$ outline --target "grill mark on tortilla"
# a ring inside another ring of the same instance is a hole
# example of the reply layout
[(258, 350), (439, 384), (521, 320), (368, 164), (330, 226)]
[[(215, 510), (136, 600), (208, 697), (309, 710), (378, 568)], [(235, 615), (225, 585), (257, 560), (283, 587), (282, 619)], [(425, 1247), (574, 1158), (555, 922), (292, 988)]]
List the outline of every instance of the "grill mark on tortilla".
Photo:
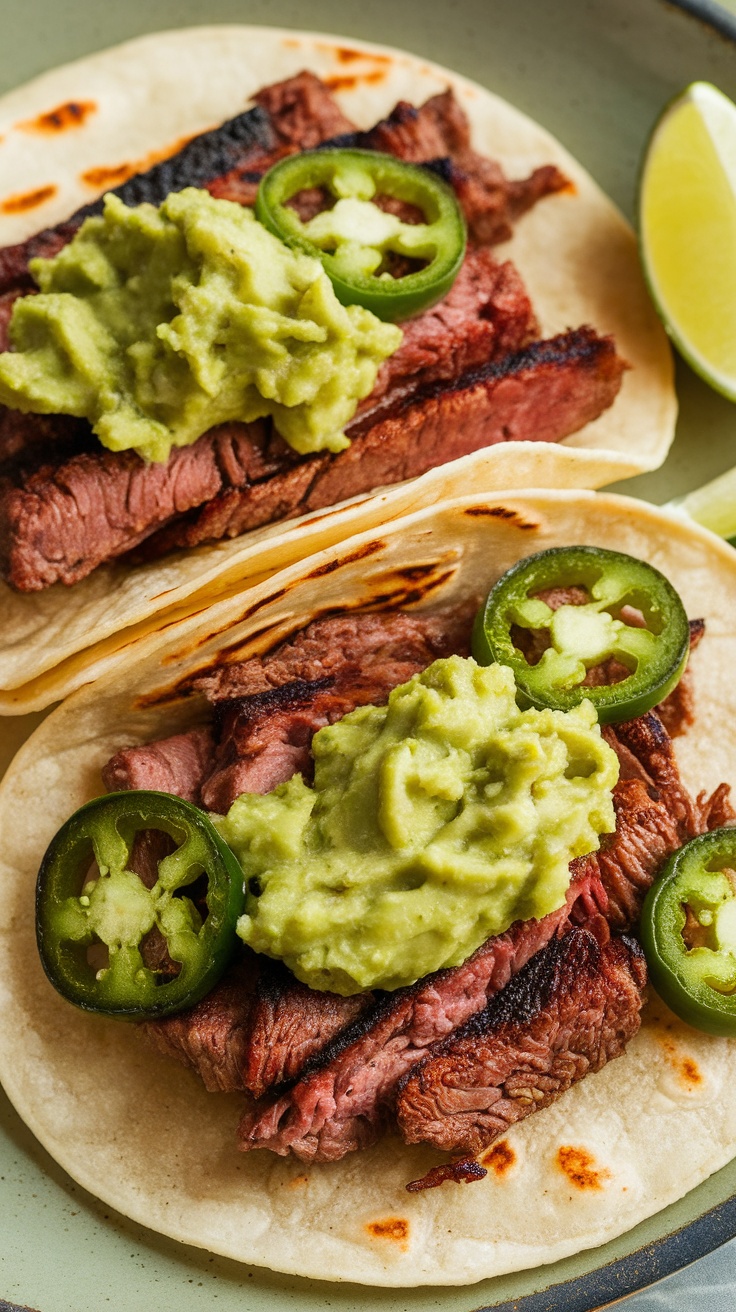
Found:
[(87, 119), (98, 110), (98, 103), (93, 100), (76, 101), (72, 100), (62, 103), (51, 110), (39, 114), (32, 119), (20, 121), (14, 125), (17, 130), (30, 133), (53, 134), (83, 126)]
[(516, 527), (522, 530), (539, 530), (542, 526), (541, 521), (524, 520), (517, 511), (505, 506), (475, 506), (464, 509), (463, 513), (469, 517), (474, 518), (488, 517), (505, 519), (510, 521), (514, 520)]
[(600, 1191), (603, 1187), (604, 1182), (613, 1178), (609, 1168), (597, 1166), (595, 1157), (587, 1149), (570, 1145), (562, 1145), (555, 1156), (555, 1164), (575, 1187), (581, 1190)]
[(352, 90), (361, 85), (377, 85), (384, 81), (387, 75), (386, 71), (381, 68), (363, 73), (350, 74), (335, 74), (324, 78), (325, 85), (333, 92)]
[(311, 578), (318, 578), (329, 574), (342, 567), (369, 557), (384, 549), (386, 544), (379, 539), (364, 545), (351, 552), (343, 555), (339, 558), (316, 567), (307, 577)]
[(0, 210), (8, 214), (22, 213), (38, 207), (52, 198), (58, 192), (58, 187), (55, 183), (46, 185), (23, 193), (16, 193), (5, 198), (0, 204)]

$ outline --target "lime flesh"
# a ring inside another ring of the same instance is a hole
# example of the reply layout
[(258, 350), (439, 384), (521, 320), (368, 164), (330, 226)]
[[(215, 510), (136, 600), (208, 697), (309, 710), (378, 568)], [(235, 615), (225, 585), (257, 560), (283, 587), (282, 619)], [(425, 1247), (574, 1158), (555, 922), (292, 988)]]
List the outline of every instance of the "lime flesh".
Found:
[(709, 83), (693, 83), (665, 109), (651, 137), (642, 172), (639, 201), (641, 251), (644, 268), (655, 303), (672, 339), (693, 368), (722, 393), (736, 401), (736, 105)]

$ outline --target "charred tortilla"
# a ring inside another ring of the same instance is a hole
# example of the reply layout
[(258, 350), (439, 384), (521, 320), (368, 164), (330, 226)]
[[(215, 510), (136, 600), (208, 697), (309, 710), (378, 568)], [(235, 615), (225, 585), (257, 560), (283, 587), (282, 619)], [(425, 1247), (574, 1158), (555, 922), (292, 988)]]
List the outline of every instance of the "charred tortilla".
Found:
[(214, 665), (266, 651), (319, 615), (379, 605), (430, 610), (480, 593), (519, 557), (550, 546), (586, 543), (617, 546), (658, 566), (675, 584), (690, 615), (704, 616), (707, 634), (692, 656), (696, 722), (675, 744), (684, 780), (693, 795), (736, 780), (733, 737), (722, 729), (736, 712), (732, 664), (736, 560), (726, 544), (639, 502), (584, 492), (511, 492), (493, 497), (460, 499), (416, 514), (318, 555), (145, 641), (111, 678), (79, 692), (47, 719), (20, 752), (0, 789), (0, 825), (5, 838), (0, 883), (6, 910), (0, 936), (0, 1075), (15, 1106), (46, 1148), (76, 1180), (111, 1206), (153, 1229), (237, 1259), (308, 1276), (383, 1285), (458, 1284), (550, 1262), (617, 1236), (683, 1195), (736, 1153), (736, 1046), (689, 1030), (653, 998), (640, 1031), (623, 1056), (505, 1135), (484, 1180), (407, 1195), (405, 1185), (437, 1164), (437, 1154), (387, 1137), (366, 1152), (321, 1167), (257, 1152), (239, 1156), (232, 1135), (243, 1103), (238, 1095), (207, 1093), (194, 1074), (150, 1053), (128, 1026), (77, 1013), (52, 992), (36, 959), (33, 938), (33, 880), (45, 844), (75, 806), (101, 791), (99, 770), (122, 747), (161, 738), (204, 721), (205, 703), (191, 692), (192, 680)]
[[(0, 649), (0, 711), (17, 714), (43, 706), (105, 670), (121, 648), (179, 613), (195, 611), (233, 589), (347, 536), (446, 496), (513, 485), (594, 486), (661, 464), (672, 437), (675, 411), (670, 350), (644, 290), (632, 232), (590, 178), (546, 131), (491, 93), (447, 71), (403, 53), (274, 29), (214, 26), (149, 36), (54, 71), (7, 95), (0, 105), (0, 157), (19, 194), (42, 197), (28, 209), (8, 207), (0, 217), (0, 243), (13, 243), (62, 218), (129, 173), (150, 166), (189, 137), (243, 110), (255, 89), (308, 67), (327, 81), (345, 114), (360, 126), (370, 126), (402, 98), (417, 104), (451, 85), (471, 122), (474, 148), (499, 160), (510, 177), (527, 177), (537, 166), (558, 165), (575, 189), (543, 200), (519, 221), (512, 239), (496, 248), (499, 258), (512, 260), (524, 277), (545, 339), (590, 322), (600, 334), (613, 334), (619, 355), (631, 365), (614, 406), (562, 443), (502, 442), (390, 490), (236, 538), (134, 566), (124, 563), (104, 565), (70, 589), (57, 583), (44, 592), (20, 596), (2, 585), (3, 639)], [(150, 86), (157, 87), (155, 123), (150, 113)], [(63, 127), (46, 130), (52, 110)], [(71, 127), (61, 110), (76, 105)]]

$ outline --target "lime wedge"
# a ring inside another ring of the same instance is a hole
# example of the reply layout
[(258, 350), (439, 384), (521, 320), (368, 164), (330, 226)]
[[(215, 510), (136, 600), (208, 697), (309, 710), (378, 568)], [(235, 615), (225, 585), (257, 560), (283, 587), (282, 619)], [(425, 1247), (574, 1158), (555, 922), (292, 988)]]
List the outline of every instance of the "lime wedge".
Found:
[(663, 112), (650, 139), (643, 166), (639, 194), (640, 243), (644, 269), (652, 296), (668, 332), (683, 356), (704, 379), (730, 399), (736, 401), (736, 105), (710, 83), (696, 82), (687, 87)]
[(731, 541), (736, 535), (736, 466), (714, 480), (691, 492), (667, 503), (667, 508), (685, 515), (718, 535)]

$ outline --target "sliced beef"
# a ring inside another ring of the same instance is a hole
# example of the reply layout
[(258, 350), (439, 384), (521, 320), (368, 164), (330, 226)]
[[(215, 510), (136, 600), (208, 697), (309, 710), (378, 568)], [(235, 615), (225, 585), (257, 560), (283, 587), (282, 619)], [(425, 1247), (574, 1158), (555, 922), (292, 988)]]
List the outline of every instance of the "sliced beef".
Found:
[(244, 1089), (242, 1071), (251, 1029), (251, 1020), (261, 960), (253, 953), (247, 953), (223, 978), (208, 995), (192, 1008), (161, 1020), (144, 1022), (138, 1028), (158, 1051), (196, 1070), (208, 1090), (229, 1092)]
[(426, 1055), (431, 1046), (464, 1023), (513, 977), (542, 947), (569, 925), (571, 914), (579, 897), (594, 908), (606, 904), (596, 876), (586, 869), (575, 875), (564, 906), (542, 919), (516, 923), (506, 933), (487, 941), (461, 966), (437, 972), (411, 986), (386, 995), (308, 1064), (298, 1082), (286, 1093), (261, 1106), (246, 1111), (239, 1128), (239, 1147), (244, 1151), (263, 1147), (282, 1156), (291, 1153), (304, 1160), (332, 1161), (374, 1142), (386, 1122), (399, 1080)]
[(694, 800), (681, 780), (671, 741), (658, 715), (651, 712), (635, 720), (602, 728), (603, 735), (619, 756), (620, 778), (613, 793), (616, 816), (616, 832), (602, 839), (600, 852), (584, 859), (596, 867), (609, 898), (608, 920), (615, 929), (626, 930), (636, 923), (644, 897), (665, 860), (679, 847), (693, 837), (734, 819), (729, 786), (723, 783), (709, 796), (702, 792)]
[(280, 963), (260, 957), (261, 965), (249, 1038), (243, 1056), (242, 1075), (244, 1087), (256, 1097), (262, 1096), (268, 1089), (299, 1077), (307, 1062), (371, 1006), (374, 996), (369, 992), (347, 997), (327, 992), (317, 992), (299, 981)]
[(390, 691), (439, 657), (469, 651), (470, 631), (477, 598), (431, 613), (383, 612), (332, 617), (312, 623), (268, 654), (217, 668), (196, 678), (193, 685), (215, 705), (215, 730), (197, 728), (158, 742), (123, 749), (113, 756), (102, 772), (107, 789), (146, 788), (169, 792), (224, 812), (241, 791), (266, 792), (299, 770), (310, 771), (309, 745), (314, 731), (362, 703), (383, 704)]
[(72, 416), (27, 414), (0, 406), (0, 487), (23, 483), (36, 470), (48, 463), (50, 449), (55, 460), (62, 461), (82, 452), (99, 450), (99, 445), (87, 422)]
[(214, 739), (210, 726), (204, 726), (145, 746), (122, 749), (112, 757), (102, 771), (103, 783), (108, 791), (143, 789), (171, 793), (193, 803), (200, 802), (201, 781), (214, 769)]
[(542, 197), (570, 188), (570, 183), (556, 166), (544, 166), (535, 170), (526, 180), (508, 181), (499, 163), (476, 153), (470, 143), (470, 124), (453, 92), (448, 89), (417, 108), (406, 102), (399, 102), (388, 118), (366, 132), (355, 134), (352, 140), (357, 146), (386, 152), (412, 163), (446, 160), (445, 176), (453, 185), (465, 213), (470, 235), (475, 242), (489, 244), (507, 240), (512, 234), (513, 223)]
[[(318, 729), (337, 720), (360, 705), (383, 705), (392, 689), (427, 667), (434, 659), (455, 653), (467, 655), (474, 602), (430, 615), (401, 613), (339, 617), (313, 623), (270, 656), (227, 667), (197, 682), (214, 702), (217, 748), (214, 767), (201, 786), (202, 803), (209, 809), (225, 813), (237, 796), (244, 792), (266, 792), (298, 772), (311, 775), (311, 739)], [(235, 688), (255, 690), (234, 693)]]
[(392, 408), (419, 387), (435, 382), (459, 378), (469, 370), (523, 348), (538, 336), (539, 328), (529, 296), (517, 271), (510, 262), (499, 263), (488, 249), (480, 248), (469, 252), (455, 282), (443, 300), (402, 325), (403, 339), (397, 351), (382, 363), (373, 391), (358, 407), (358, 416)]
[(155, 1049), (196, 1071), (209, 1091), (235, 1092), (243, 1089), (258, 1097), (272, 1086), (297, 1077), (308, 1060), (372, 1003), (370, 993), (347, 998), (329, 993), (316, 993), (294, 979), (284, 966), (247, 950), (205, 998), (192, 1008), (160, 1020), (145, 1022), (139, 1027)]
[(396, 1104), (397, 1125), (406, 1143), (425, 1142), (449, 1152), (478, 1153), (519, 1120), (550, 1104), (586, 1075), (597, 1071), (619, 1055), (639, 1028), (646, 972), (643, 954), (635, 941), (615, 937), (602, 946), (586, 928), (575, 928), (540, 951), (488, 1005), (438, 1047), (402, 1080)]
[[(323, 465), (336, 457), (299, 458), (267, 422), (225, 424), (205, 434), (193, 445), (175, 449), (166, 463), (147, 463), (132, 451), (115, 453), (100, 447), (83, 421), (62, 419), (59, 432), (81, 441), (81, 449), (47, 440), (59, 417), (13, 417), (17, 412), (0, 412), (0, 462), (4, 446), (15, 455), (0, 482), (0, 568), (8, 582), (21, 591), (33, 591), (59, 581), (69, 584), (79, 581), (105, 560), (124, 554), (171, 520), (177, 526), (182, 515), (206, 503), (207, 511), (157, 541), (150, 553), (154, 555), (179, 544), (169, 538), (205, 540), (243, 531), (226, 523), (223, 533), (212, 527), (226, 505), (231, 520), (230, 501), (234, 496), (240, 518), (248, 528), (301, 513), (303, 502)], [(454, 378), (464, 368), (526, 343), (537, 328), (528, 296), (511, 265), (498, 265), (487, 251), (471, 253), (446, 300), (414, 321), (404, 344), (380, 374), (377, 401), (386, 406), (436, 379)], [(357, 491), (370, 490), (372, 470), (350, 473)], [(452, 457), (435, 451), (431, 464)], [(327, 486), (323, 478), (321, 506)]]
[(353, 423), (347, 430), (352, 439), (350, 448), (336, 455), (324, 454), (309, 458), (287, 472), (256, 486), (231, 487), (216, 496), (202, 508), (180, 518), (146, 540), (139, 556), (146, 559), (177, 549), (237, 535), (274, 520), (297, 516), (330, 506), (371, 490), (415, 477), (449, 461), (504, 441), (557, 441), (579, 430), (614, 403), (625, 367), (611, 338), (600, 338), (591, 328), (582, 328), (532, 345), (450, 382), (433, 385), (407, 398), (382, 418), (380, 410)]
[(313, 148), (339, 135), (355, 131), (355, 125), (343, 112), (326, 84), (311, 72), (305, 70), (294, 76), (261, 89), (253, 97), (254, 102), (267, 113), (281, 142), (301, 151)]
[[(695, 704), (692, 675), (692, 669), (688, 660), (684, 674), (672, 692), (655, 708), (667, 732), (671, 738), (682, 735), (695, 722)], [(700, 644), (705, 632), (705, 623), (702, 618), (689, 621), (690, 635), (690, 653)]]
[[(219, 712), (224, 707), (228, 725), (219, 724), (218, 764), (213, 758), (213, 735), (206, 727), (116, 754), (102, 772), (108, 789), (149, 787), (195, 800), (225, 811), (240, 791), (265, 791), (291, 776), (308, 756), (312, 732), (328, 720), (321, 687), (329, 685), (333, 719), (365, 701), (384, 702), (390, 690), (441, 655), (467, 651), (475, 601), (428, 615), (374, 614), (339, 617), (315, 622), (267, 655), (220, 668), (197, 681)], [(348, 998), (308, 989), (279, 964), (259, 956), (255, 965), (234, 967), (210, 994), (194, 1008), (145, 1026), (146, 1035), (160, 1051), (176, 1057), (197, 1071), (208, 1088), (230, 1090), (244, 1088), (258, 1096), (274, 1084), (297, 1077), (306, 1061), (371, 1005), (372, 994)], [(164, 941), (147, 943), (147, 964), (160, 969), (166, 960)], [(307, 691), (301, 701), (294, 693), (295, 685)], [(244, 754), (239, 768), (235, 751), (238, 746)], [(148, 866), (134, 866), (144, 877)], [(155, 862), (157, 852), (146, 850)]]
[[(541, 166), (526, 179), (509, 181), (499, 163), (479, 154), (471, 148), (469, 121), (453, 92), (449, 89), (417, 107), (400, 101), (388, 117), (366, 132), (343, 129), (329, 140), (322, 136), (312, 144), (379, 150), (412, 163), (431, 165), (453, 186), (465, 214), (471, 239), (482, 246), (508, 240), (518, 218), (542, 198), (569, 189), (571, 184), (556, 166)], [(253, 205), (263, 170), (256, 166), (238, 167), (208, 187), (212, 194), (248, 205)], [(277, 90), (255, 98), (274, 115), (279, 125), (288, 120), (288, 108), (280, 103), (285, 97)], [(304, 149), (306, 135), (300, 108), (295, 117), (298, 123), (297, 148)], [(317, 197), (316, 204), (307, 206), (302, 215), (305, 221), (322, 205)]]

